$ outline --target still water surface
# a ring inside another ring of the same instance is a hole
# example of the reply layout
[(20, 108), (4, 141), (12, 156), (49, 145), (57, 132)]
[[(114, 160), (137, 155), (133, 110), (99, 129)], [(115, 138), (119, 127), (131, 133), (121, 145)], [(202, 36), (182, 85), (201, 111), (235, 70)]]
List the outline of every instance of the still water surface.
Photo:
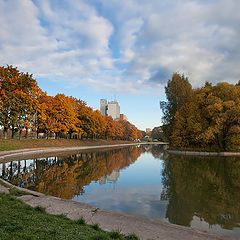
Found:
[(226, 158), (218, 157), (212, 158), (177, 156), (164, 154), (163, 146), (152, 146), (130, 147), (124, 148), (81, 153), (63, 156), (55, 156), (17, 161), (0, 164), (0, 176), (16, 185), (66, 199), (85, 202), (100, 208), (160, 219), (176, 224), (191, 227), (225, 236), (232, 236), (240, 239), (240, 158)]

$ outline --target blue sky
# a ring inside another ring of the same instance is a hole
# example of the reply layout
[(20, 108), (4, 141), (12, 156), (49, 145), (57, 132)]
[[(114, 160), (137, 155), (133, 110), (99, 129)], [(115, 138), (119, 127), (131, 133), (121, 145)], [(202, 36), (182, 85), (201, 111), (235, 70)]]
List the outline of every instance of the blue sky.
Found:
[(0, 65), (12, 64), (21, 70), (33, 73), (41, 88), (51, 95), (61, 92), (84, 100), (96, 110), (99, 106), (99, 98), (105, 98), (111, 100), (116, 96), (120, 104), (122, 113), (126, 114), (131, 122), (141, 129), (161, 125), (161, 112), (159, 108), (159, 100), (165, 100), (164, 87), (173, 72), (177, 71), (186, 74), (194, 87), (199, 87), (206, 81), (214, 82), (223, 81), (235, 83), (240, 79), (239, 73), (240, 53), (240, 16), (237, 11), (240, 7), (240, 1), (236, 0), (173, 0), (169, 1), (143, 0), (40, 0), (0, 0)]

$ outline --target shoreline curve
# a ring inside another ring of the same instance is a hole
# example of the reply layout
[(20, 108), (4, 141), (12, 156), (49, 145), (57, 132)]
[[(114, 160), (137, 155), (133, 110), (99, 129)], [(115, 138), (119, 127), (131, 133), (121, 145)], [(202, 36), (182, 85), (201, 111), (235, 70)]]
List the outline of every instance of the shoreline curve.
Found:
[(166, 153), (178, 155), (197, 156), (239, 156), (240, 158), (240, 152), (214, 152), (198, 151), (191, 151), (175, 150), (165, 150), (168, 152)]
[(166, 144), (162, 142), (138, 142), (134, 143), (130, 143), (102, 145), (87, 146), (69, 147), (54, 147), (34, 148), (30, 148), (14, 150), (6, 151), (0, 151), (0, 163), (11, 158), (28, 157), (36, 155), (46, 154), (57, 153), (55, 152), (61, 153), (79, 151), (95, 150), (96, 149), (120, 148), (124, 147), (142, 145), (149, 145), (153, 144), (164, 145)]

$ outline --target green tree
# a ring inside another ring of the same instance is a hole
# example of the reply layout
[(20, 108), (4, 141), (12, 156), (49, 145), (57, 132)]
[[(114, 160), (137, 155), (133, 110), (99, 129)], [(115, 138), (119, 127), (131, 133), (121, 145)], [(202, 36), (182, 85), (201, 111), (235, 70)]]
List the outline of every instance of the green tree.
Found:
[(193, 89), (186, 78), (179, 76), (175, 76), (172, 80), (168, 82), (166, 89), (166, 93), (168, 101), (162, 104), (163, 111), (164, 115), (163, 120), (165, 124), (163, 128), (165, 134), (168, 136), (171, 146), (182, 148), (194, 148), (199, 147), (214, 150), (239, 150), (240, 144), (240, 86), (227, 83), (219, 83), (214, 86), (213, 84), (206, 82), (204, 87), (197, 89)]
[(175, 115), (178, 110), (188, 101), (190, 100), (193, 93), (192, 87), (188, 80), (188, 78), (178, 73), (174, 73), (172, 76), (171, 80), (169, 80), (166, 87), (165, 86), (165, 90), (167, 101), (168, 102), (162, 102), (161, 101), (160, 106), (163, 112), (163, 125), (164, 123), (163, 129), (165, 136), (169, 139), (171, 135), (173, 130), (173, 126), (175, 119)]

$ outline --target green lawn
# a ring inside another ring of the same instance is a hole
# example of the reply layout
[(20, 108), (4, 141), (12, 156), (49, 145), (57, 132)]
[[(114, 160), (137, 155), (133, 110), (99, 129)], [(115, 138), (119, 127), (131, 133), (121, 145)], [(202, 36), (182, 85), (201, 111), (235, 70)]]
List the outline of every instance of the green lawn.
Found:
[(45, 213), (44, 209), (40, 208), (33, 208), (27, 205), (16, 199), (14, 195), (0, 194), (0, 239), (3, 240), (33, 240), (38, 239), (55, 240), (76, 240), (106, 240), (110, 239), (133, 240), (139, 239), (134, 235), (124, 236), (117, 232), (110, 232), (112, 233), (105, 232), (98, 227), (98, 225), (86, 225), (83, 219), (76, 221), (70, 220), (63, 216), (58, 216), (50, 215)]

